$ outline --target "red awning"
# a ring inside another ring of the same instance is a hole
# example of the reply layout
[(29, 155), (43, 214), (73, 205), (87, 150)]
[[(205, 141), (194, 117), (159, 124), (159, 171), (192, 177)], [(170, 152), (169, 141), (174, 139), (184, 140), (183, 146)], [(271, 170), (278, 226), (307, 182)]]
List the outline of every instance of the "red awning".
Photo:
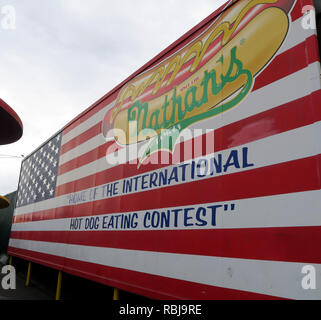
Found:
[(23, 127), (22, 122), (19, 117), (11, 107), (1, 99), (0, 100), (0, 145), (7, 144), (9, 144), (15, 142), (21, 138), (23, 131)]

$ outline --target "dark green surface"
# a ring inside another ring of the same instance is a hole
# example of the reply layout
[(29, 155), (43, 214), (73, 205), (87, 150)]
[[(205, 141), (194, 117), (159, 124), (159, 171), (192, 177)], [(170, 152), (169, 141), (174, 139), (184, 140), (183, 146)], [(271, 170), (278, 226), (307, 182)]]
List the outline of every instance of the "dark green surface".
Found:
[(11, 229), (14, 207), (16, 196), (16, 192), (14, 192), (4, 196), (10, 201), (10, 205), (8, 208), (4, 209), (0, 209), (0, 254), (7, 253), (8, 243)]

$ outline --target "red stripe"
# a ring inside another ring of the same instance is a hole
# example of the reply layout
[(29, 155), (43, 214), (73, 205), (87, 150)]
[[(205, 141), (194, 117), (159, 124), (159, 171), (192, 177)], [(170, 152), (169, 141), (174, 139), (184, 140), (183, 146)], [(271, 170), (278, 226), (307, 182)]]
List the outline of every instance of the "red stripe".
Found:
[[(316, 113), (314, 109), (315, 105), (311, 100), (321, 101), (321, 89), (310, 95), (283, 105), (241, 120), (225, 126), (214, 131), (215, 152), (238, 146), (260, 139), (308, 125), (321, 120), (321, 112)], [(136, 165), (130, 165), (126, 163), (68, 183), (58, 186), (56, 190), (56, 196), (58, 196), (87, 189), (91, 187), (101, 185), (124, 178), (141, 174), (168, 166), (168, 164), (152, 164), (142, 165), (138, 170)], [(179, 155), (184, 155), (184, 152), (189, 146), (192, 151), (192, 144), (200, 150), (200, 154), (195, 151), (195, 155), (188, 156), (180, 161), (188, 160), (195, 157), (213, 152), (213, 148), (209, 144), (206, 149), (206, 144), (211, 143), (213, 133), (208, 133), (194, 139), (180, 143), (176, 148), (173, 157), (169, 156), (170, 160), (169, 163), (175, 162)], [(80, 163), (87, 164), (91, 162), (94, 157), (97, 157), (97, 149), (84, 155), (80, 159)], [(78, 160), (74, 160), (71, 163), (67, 164), (68, 168)], [(102, 152), (106, 149), (102, 148), (98, 154), (105, 156)]]
[(320, 61), (320, 56), (318, 40), (317, 35), (314, 35), (306, 39), (306, 50), (305, 55), (306, 53), (308, 63), (310, 64), (316, 61)]
[(39, 263), (48, 267), (60, 270), (62, 270), (64, 263), (65, 258), (62, 257), (45, 254), (28, 250), (20, 249), (12, 247), (9, 244), (8, 251), (8, 255), (16, 256), (25, 260), (26, 260)]
[(160, 207), (164, 208), (190, 205), (259, 197), (312, 190), (316, 190), (320, 189), (320, 181), (318, 175), (318, 167), (321, 155), (310, 157), (255, 169), (182, 184), (173, 186), (160, 188), (138, 193), (130, 194), (102, 200), (71, 206), (62, 207), (31, 213), (19, 215), (14, 217), (15, 223), (42, 220), (65, 218), (104, 214), (147, 210)]
[(318, 55), (310, 53), (307, 57), (307, 52), (312, 45), (314, 40), (317, 40), (316, 35), (313, 35), (306, 40), (286, 51), (276, 56), (269, 65), (265, 68), (263, 72), (255, 78), (255, 84), (252, 91), (257, 90), (267, 85), (283, 78), (289, 75), (305, 68), (310, 64), (315, 62), (319, 60)]
[(297, 0), (297, 1), (291, 12), (291, 17), (292, 21), (295, 21), (303, 16), (302, 8), (305, 6), (310, 5), (314, 6), (313, 1), (314, 0)]
[(266, 228), (195, 230), (164, 230), (142, 231), (36, 231), (32, 232), (28, 231), (15, 231), (11, 232), (11, 239), (18, 239), (38, 241), (66, 243), (74, 245), (79, 245), (133, 250), (152, 251), (172, 253), (248, 259), (276, 261), (311, 263), (321, 263), (321, 252), (319, 248), (321, 241), (321, 226), (314, 227), (280, 227)]
[(245, 144), (254, 141), (309, 125), (321, 120), (321, 114), (316, 114), (315, 109), (316, 105), (311, 101), (314, 99), (321, 102), (321, 89), (307, 96), (266, 111), (236, 122), (218, 129), (215, 132), (215, 152)]
[[(138, 272), (118, 268), (108, 267), (101, 265), (66, 258), (62, 258), (50, 255), (9, 247), (8, 254), (15, 256), (37, 263), (43, 264), (63, 271), (69, 273), (95, 281), (130, 292), (132, 292), (155, 299), (171, 299), (194, 300), (225, 300), (229, 299), (242, 300), (254, 300), (281, 299), (273, 296), (212, 286), (164, 277)], [(60, 266), (56, 265), (56, 261), (60, 261)], [(52, 260), (54, 263), (50, 265)]]
[(61, 153), (61, 155), (83, 143), (100, 134), (101, 132), (101, 122), (99, 122), (93, 126), (76, 137), (69, 141), (63, 145), (62, 144), (60, 155)]
[(115, 143), (114, 141), (110, 141), (105, 143), (90, 151), (76, 158), (74, 158), (67, 162), (59, 166), (58, 175), (60, 175), (85, 165), (98, 159), (100, 159), (104, 157), (108, 154), (113, 150), (113, 152), (117, 151), (123, 148)]

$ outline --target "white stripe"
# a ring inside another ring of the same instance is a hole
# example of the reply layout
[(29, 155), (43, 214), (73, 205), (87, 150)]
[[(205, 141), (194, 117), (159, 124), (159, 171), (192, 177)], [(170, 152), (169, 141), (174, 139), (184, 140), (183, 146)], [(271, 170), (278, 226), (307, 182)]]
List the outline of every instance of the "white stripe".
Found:
[(88, 140), (74, 148), (68, 151), (62, 155), (60, 157), (59, 166), (90, 151), (95, 149), (107, 142), (106, 141), (102, 134), (98, 134), (98, 135)]
[[(314, 34), (315, 34), (315, 30), (307, 29), (302, 28), (301, 19), (303, 18), (301, 18), (290, 24), (289, 32), (285, 40), (279, 50), (278, 55), (290, 49), (303, 42), (307, 38)], [(62, 145), (63, 145), (98, 123), (102, 121), (107, 111), (115, 105), (116, 101), (112, 102), (79, 125), (67, 133), (63, 135), (62, 141)]]
[[(288, 34), (285, 40), (281, 46), (278, 52), (278, 54), (280, 54), (296, 46), (304, 41), (311, 36), (316, 34), (316, 30), (310, 29), (306, 29), (302, 27), (302, 21), (303, 17), (302, 17), (291, 23), (290, 24)], [(302, 58), (304, 57), (299, 57)]]
[[(123, 213), (103, 214), (94, 216), (90, 215), (82, 217), (82, 221), (76, 231), (91, 231), (88, 223), (92, 218), (97, 222), (98, 228), (92, 231), (121, 231), (125, 230), (140, 231), (145, 230), (149, 231), (162, 230), (228, 229), (251, 228), (292, 227), (321, 226), (321, 220), (320, 214), (321, 210), (321, 202), (319, 201), (321, 194), (320, 190), (286, 194), (224, 202), (193, 205), (179, 207), (165, 208), (157, 208), (150, 210), (130, 212), (124, 214), (133, 216), (133, 213), (137, 213), (138, 218), (134, 220), (137, 224), (137, 227), (122, 229), (120, 216), (118, 226), (115, 223), (113, 228), (108, 225), (111, 216), (117, 217)], [(12, 225), (12, 231), (74, 231), (70, 226), (73, 218), (69, 218), (16, 223)], [(144, 219), (148, 211), (152, 215), (155, 210), (159, 212), (170, 210), (170, 227), (162, 226), (152, 228), (150, 218), (146, 219), (146, 225), (144, 225)], [(208, 210), (209, 206), (218, 205), (226, 205), (230, 208), (231, 204), (235, 204), (235, 210), (224, 211), (223, 207), (216, 209), (216, 227), (212, 226), (212, 210)], [(196, 212), (201, 207), (206, 209), (206, 215), (201, 218), (206, 221), (208, 225), (202, 226), (195, 225), (198, 221), (196, 217)], [(189, 217), (188, 224), (193, 224), (193, 226), (185, 226), (183, 208), (194, 208), (194, 210), (189, 210), (188, 217)], [(174, 210), (182, 209), (177, 216), (177, 228), (176, 225)], [(305, 209), (309, 203), (309, 210)], [(304, 219), (302, 215), (304, 212)]]
[[(301, 283), (304, 276), (301, 269), (307, 264), (286, 262), (228, 258), (181, 254), (177, 254), (118, 249), (53, 243), (10, 239), (10, 247), (34, 251), (43, 253), (110, 267), (118, 268), (160, 276), (214, 286), (263, 294), (293, 299), (321, 299), (321, 287), (318, 282), (316, 290), (304, 290)], [(314, 264), (317, 273), (316, 280), (321, 277), (321, 264)]]
[[(316, 155), (319, 151), (317, 141), (321, 126), (321, 122), (285, 132), (252, 142), (236, 148), (232, 148), (213, 154), (222, 154), (222, 159), (226, 161), (228, 156), (232, 150), (237, 150), (240, 156), (244, 146), (248, 147), (248, 153), (249, 161), (255, 165), (253, 167), (237, 169), (233, 167), (224, 172), (218, 174), (216, 173), (212, 176), (224, 175), (247, 170), (251, 170), (262, 167)], [(33, 212), (69, 205), (69, 195), (68, 194), (26, 206), (15, 209), (15, 215), (23, 214)], [(82, 175), (81, 167), (77, 172), (67, 173), (70, 179), (80, 179)], [(189, 171), (187, 170), (185, 183), (193, 181), (197, 182), (199, 180), (212, 177), (197, 178), (193, 180), (188, 175)], [(104, 157), (100, 164), (99, 172), (106, 169), (106, 163)], [(166, 170), (170, 172), (172, 167), (178, 167), (180, 164), (157, 170), (150, 172), (158, 172)], [(106, 198), (100, 190), (95, 199), (100, 200)], [(86, 195), (86, 202), (89, 202), (89, 193), (92, 188), (83, 191)], [(194, 158), (194, 162), (201, 158), (211, 159), (214, 155), (210, 154), (205, 157)], [(122, 195), (122, 186), (120, 182), (119, 186), (119, 191), (115, 196)], [(82, 172), (85, 175), (91, 174), (87, 165), (86, 171)], [(171, 185), (178, 184), (175, 180)], [(139, 187), (137, 193), (143, 190)], [(94, 174), (97, 168), (93, 167)], [(192, 160), (185, 162), (189, 164)], [(149, 187), (144, 190), (151, 190)], [(75, 177), (70, 175), (75, 173)], [(105, 168), (101, 168), (104, 164)], [(98, 186), (96, 188), (103, 188)]]

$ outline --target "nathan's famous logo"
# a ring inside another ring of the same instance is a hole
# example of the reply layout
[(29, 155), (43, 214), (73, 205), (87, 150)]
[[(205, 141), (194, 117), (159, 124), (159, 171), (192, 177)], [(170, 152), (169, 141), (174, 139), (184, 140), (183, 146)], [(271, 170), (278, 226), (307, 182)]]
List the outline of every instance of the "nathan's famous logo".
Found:
[(288, 32), (289, 20), (287, 15), (295, 0), (239, 0), (224, 11), (209, 29), (188, 45), (153, 68), (140, 75), (123, 87), (118, 96), (115, 107), (108, 111), (103, 121), (103, 133), (105, 137), (115, 139), (119, 144), (126, 145), (140, 142), (149, 139), (148, 147), (140, 159), (140, 163), (152, 153), (161, 150), (173, 151), (177, 140), (181, 132), (195, 123), (218, 115), (238, 105), (248, 94), (252, 89), (255, 77), (272, 58), (280, 47)]

